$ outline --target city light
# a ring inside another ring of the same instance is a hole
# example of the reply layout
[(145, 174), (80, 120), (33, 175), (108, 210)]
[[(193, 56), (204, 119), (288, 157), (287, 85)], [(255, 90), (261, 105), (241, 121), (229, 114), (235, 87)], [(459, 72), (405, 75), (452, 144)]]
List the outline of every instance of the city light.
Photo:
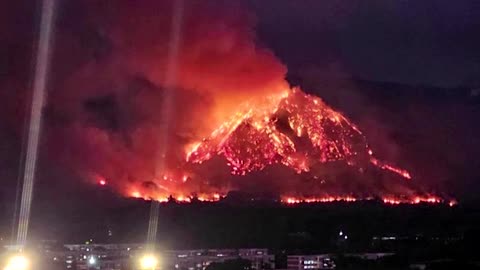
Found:
[(96, 258), (93, 256), (91, 256), (88, 261), (88, 264), (91, 265), (95, 265), (96, 263)]
[(23, 255), (15, 255), (8, 260), (7, 264), (4, 269), (5, 270), (28, 270), (30, 265), (30, 263), (27, 257)]
[(158, 264), (158, 259), (153, 255), (144, 255), (140, 260), (140, 268), (143, 270), (155, 270)]

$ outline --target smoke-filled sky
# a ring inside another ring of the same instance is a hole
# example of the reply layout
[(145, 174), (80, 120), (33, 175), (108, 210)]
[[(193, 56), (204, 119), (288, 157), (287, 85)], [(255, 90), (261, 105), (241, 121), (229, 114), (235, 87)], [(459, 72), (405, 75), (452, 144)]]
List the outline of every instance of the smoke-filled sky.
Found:
[[(44, 111), (37, 185), (38, 197), (62, 201), (77, 188), (95, 184), (99, 178), (106, 178), (113, 189), (128, 193), (132, 185), (150, 188), (149, 180), (157, 176), (159, 166), (177, 170), (184, 157), (185, 146), (204, 137), (234, 112), (242, 102), (280, 93), (291, 85), (298, 85), (307, 92), (319, 96), (358, 125), (379, 157), (408, 169), (424, 189), (467, 199), (476, 198), (479, 185), (480, 130), (478, 126), (480, 73), (480, 40), (477, 30), (480, 25), (480, 9), (476, 1), (287, 1), (187, 1), (180, 7), (169, 1), (58, 1), (55, 32), (47, 101)], [(13, 200), (17, 181), (21, 171), (22, 143), (25, 139), (25, 117), (30, 96), (40, 5), (29, 1), (12, 1), (0, 4), (0, 154), (1, 202), (8, 210)], [(219, 181), (229, 175), (224, 161), (214, 160), (187, 177), (203, 178), (186, 188), (198, 190), (226, 188)], [(387, 182), (362, 179), (347, 182), (350, 187), (362, 189), (362, 183), (382, 191)], [(231, 179), (228, 185), (243, 180), (247, 188), (258, 188), (252, 175), (247, 180)], [(261, 181), (262, 185), (272, 185), (274, 190), (283, 190), (278, 182)], [(269, 177), (280, 178), (281, 171), (272, 171)], [(290, 190), (299, 183), (289, 183)]]

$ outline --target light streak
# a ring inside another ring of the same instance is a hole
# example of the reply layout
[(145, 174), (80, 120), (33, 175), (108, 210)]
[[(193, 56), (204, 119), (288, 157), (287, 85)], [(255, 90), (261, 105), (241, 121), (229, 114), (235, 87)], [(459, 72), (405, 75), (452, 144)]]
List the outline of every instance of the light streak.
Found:
[[(168, 49), (168, 55), (166, 71), (166, 80), (165, 84), (167, 87), (162, 105), (163, 126), (159, 144), (161, 148), (158, 154), (159, 158), (156, 168), (156, 174), (157, 176), (165, 172), (165, 160), (168, 150), (168, 136), (170, 128), (172, 111), (172, 104), (174, 103), (173, 88), (177, 79), (177, 64), (180, 44), (182, 35), (181, 36), (183, 17), (183, 0), (174, 1), (173, 10), (171, 36), (171, 38)], [(151, 251), (155, 249), (155, 245), (158, 225), (159, 206), (159, 202), (152, 199), (149, 224), (147, 235), (147, 248)]]
[(41, 130), (42, 111), (46, 96), (46, 89), (48, 78), (51, 48), (52, 34), (54, 30), (54, 20), (56, 0), (44, 0), (42, 5), (41, 14), (40, 30), (33, 83), (33, 93), (30, 117), (30, 125), (28, 131), (28, 137), (23, 184), (20, 206), (19, 220), (17, 234), (17, 245), (23, 247), (26, 241), (29, 222), (34, 180), (35, 174), (39, 139)]

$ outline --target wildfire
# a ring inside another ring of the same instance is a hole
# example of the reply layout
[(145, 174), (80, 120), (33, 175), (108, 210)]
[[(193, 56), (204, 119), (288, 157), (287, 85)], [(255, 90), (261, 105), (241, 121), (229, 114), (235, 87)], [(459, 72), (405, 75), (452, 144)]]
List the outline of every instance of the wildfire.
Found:
[[(424, 197), (415, 197), (411, 199), (405, 199), (385, 198), (384, 197), (383, 202), (387, 204), (393, 204), (393, 205), (405, 203), (412, 204), (428, 203), (432, 204), (436, 204), (444, 202), (441, 198), (434, 196), (428, 196)], [(452, 201), (450, 201), (448, 205), (453, 206)]]
[(287, 197), (280, 200), (284, 203), (289, 204), (310, 203), (318, 203), (339, 202), (353, 202), (357, 201), (357, 198), (348, 196), (344, 197), (338, 196), (327, 196), (323, 197), (315, 197), (305, 198)]
[[(261, 104), (246, 103), (231, 119), (221, 125), (202, 141), (191, 144), (187, 149), (186, 160), (193, 163), (202, 163), (216, 155), (223, 155), (231, 168), (232, 175), (244, 175), (252, 171), (261, 170), (270, 164), (280, 163), (293, 169), (299, 173), (310, 171), (310, 163), (323, 163), (337, 161), (345, 161), (350, 165), (355, 164), (354, 159), (365, 157), (372, 164), (377, 167), (397, 174), (407, 179), (411, 179), (411, 175), (407, 171), (381, 161), (373, 156), (373, 151), (369, 148), (365, 138), (359, 128), (340, 113), (332, 109), (319, 98), (305, 93), (295, 88), (285, 94), (267, 97)], [(307, 138), (312, 147), (313, 151), (309, 152), (298, 151), (296, 142), (297, 138)], [(281, 130), (278, 126), (279, 119), (285, 115), (290, 130)]]
[(168, 202), (172, 200), (181, 203), (190, 203), (196, 200), (203, 202), (218, 202), (226, 196), (218, 193), (209, 194), (191, 195), (185, 195), (181, 194), (173, 195), (166, 195), (154, 197), (149, 196), (146, 194), (142, 194), (136, 191), (131, 192), (130, 197), (138, 199), (143, 199), (148, 201), (153, 200), (163, 203)]
[(411, 176), (409, 172), (405, 170), (401, 169), (385, 163), (385, 162), (380, 161), (377, 159), (373, 157), (371, 157), (370, 160), (371, 163), (376, 166), (384, 170), (388, 170), (397, 174), (400, 175), (406, 179), (411, 179)]
[[(406, 179), (411, 179), (410, 173), (376, 158), (360, 129), (340, 113), (333, 110), (319, 98), (305, 93), (298, 89), (293, 89), (279, 95), (267, 96), (263, 100), (242, 104), (234, 116), (213, 130), (209, 136), (197, 142), (185, 146), (187, 163), (201, 164), (217, 155), (225, 157), (233, 175), (244, 175), (253, 171), (259, 171), (273, 164), (281, 164), (300, 173), (309, 172), (313, 166), (330, 162), (344, 162), (350, 166), (363, 167), (370, 164), (380, 169), (394, 173)], [(176, 201), (180, 203), (189, 203), (194, 201), (207, 202), (217, 202), (226, 196), (229, 188), (213, 190), (207, 187), (204, 193), (198, 193), (194, 185), (198, 181), (197, 176), (184, 167), (177, 167), (177, 169), (156, 177), (151, 181), (155, 187), (137, 186), (128, 196), (148, 200), (156, 200), (160, 202)], [(358, 197), (354, 195), (336, 196), (316, 196), (308, 197), (282, 196), (281, 202), (287, 204), (312, 203), (350, 202), (362, 200), (372, 200), (374, 197)], [(429, 203), (433, 204), (447, 203), (451, 206), (456, 205), (455, 201), (447, 201), (434, 195), (414, 196), (392, 196), (384, 193), (381, 197), (383, 203), (392, 205)]]
[[(321, 203), (327, 203), (340, 202), (351, 203), (361, 201), (368, 201), (375, 199), (371, 197), (363, 198), (359, 198), (352, 196), (332, 196), (310, 197), (301, 197), (285, 196), (280, 199), (280, 202), (287, 205)], [(139, 199), (150, 200), (154, 199), (162, 203), (168, 202), (172, 200), (181, 203), (190, 203), (196, 200), (202, 202), (218, 202), (227, 196), (216, 193), (212, 194), (202, 194), (198, 196), (187, 196), (183, 195), (171, 196), (173, 195), (154, 198), (150, 198), (146, 196), (141, 196), (143, 195), (136, 191), (131, 193), (131, 197)], [(411, 198), (385, 197), (380, 200), (387, 205), (416, 204), (446, 204), (452, 207), (458, 204), (456, 200), (446, 200), (436, 196), (429, 195), (427, 196), (418, 196)]]
[[(326, 196), (324, 197), (309, 197), (305, 198), (289, 197), (284, 197), (281, 201), (286, 204), (314, 203), (319, 203), (342, 202), (354, 202), (364, 200), (373, 200), (373, 198), (365, 198), (361, 199), (350, 196)], [(405, 198), (385, 197), (381, 200), (385, 204), (395, 205), (406, 204), (422, 204), (420, 203), (437, 204), (445, 203), (452, 207), (458, 203), (454, 200), (447, 201), (439, 197), (435, 196), (419, 196), (411, 198)]]
[[(85, 62), (59, 78), (48, 104), (49, 119), (62, 119), (68, 115), (68, 122), (45, 121), (45, 150), (62, 169), (80, 177), (101, 190), (113, 190), (129, 197), (165, 202), (173, 200), (185, 203), (199, 201), (218, 201), (231, 190), (252, 192), (257, 194), (294, 195), (287, 202), (305, 202), (309, 203), (359, 200), (364, 196), (385, 197), (386, 202), (398, 202), (397, 194), (406, 200), (410, 194), (423, 194), (414, 188), (414, 182), (394, 181), (413, 178), (409, 172), (381, 159), (371, 148), (360, 128), (339, 112), (330, 107), (320, 98), (291, 87), (285, 78), (289, 70), (272, 51), (257, 43), (254, 21), (249, 14), (238, 9), (238, 5), (203, 5), (201, 1), (188, 1), (180, 14), (171, 14), (173, 1), (115, 1), (115, 9), (98, 1), (88, 1), (83, 12), (93, 32), (101, 32), (109, 49), (108, 57), (92, 57), (90, 50), (80, 51)], [(20, 103), (26, 101), (21, 93), (17, 98)], [(376, 171), (384, 173), (388, 177), (377, 177)], [(169, 18), (182, 19), (170, 24)], [(170, 29), (172, 25), (180, 27), (175, 32)]]

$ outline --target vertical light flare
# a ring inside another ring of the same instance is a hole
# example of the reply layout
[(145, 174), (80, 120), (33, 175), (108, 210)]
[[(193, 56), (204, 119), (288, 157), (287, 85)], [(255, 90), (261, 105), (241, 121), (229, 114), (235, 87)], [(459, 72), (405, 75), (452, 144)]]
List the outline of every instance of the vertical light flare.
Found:
[(35, 66), (33, 84), (33, 93), (30, 116), (30, 120), (28, 132), (27, 147), (23, 180), (23, 185), (20, 206), (20, 210), (17, 234), (17, 245), (21, 248), (25, 245), (28, 229), (35, 173), (38, 147), (39, 138), (41, 129), (41, 121), (42, 111), (46, 94), (46, 87), (48, 79), (51, 46), (52, 34), (54, 30), (54, 20), (56, 0), (44, 0), (42, 4), (41, 15), (40, 29)]
[[(175, 85), (177, 77), (177, 65), (179, 48), (181, 41), (181, 32), (183, 17), (183, 11), (184, 5), (183, 0), (173, 1), (173, 11), (171, 31), (171, 37), (168, 49), (168, 53), (166, 71), (165, 82), (166, 88), (164, 92), (164, 97), (162, 107), (162, 114), (163, 120), (162, 133), (160, 134), (159, 143), (160, 150), (158, 154), (158, 158), (155, 175), (158, 176), (164, 174), (166, 165), (165, 160), (168, 149), (168, 137), (174, 100), (173, 91), (172, 87)], [(158, 218), (159, 202), (156, 200), (152, 200), (151, 206), (149, 226), (147, 236), (147, 244), (148, 248), (153, 249), (155, 244), (158, 224)]]
[(156, 238), (157, 231), (158, 225), (159, 203), (157, 200), (156, 200), (152, 200), (151, 202), (150, 217), (148, 228), (147, 237), (147, 248), (153, 251)]

